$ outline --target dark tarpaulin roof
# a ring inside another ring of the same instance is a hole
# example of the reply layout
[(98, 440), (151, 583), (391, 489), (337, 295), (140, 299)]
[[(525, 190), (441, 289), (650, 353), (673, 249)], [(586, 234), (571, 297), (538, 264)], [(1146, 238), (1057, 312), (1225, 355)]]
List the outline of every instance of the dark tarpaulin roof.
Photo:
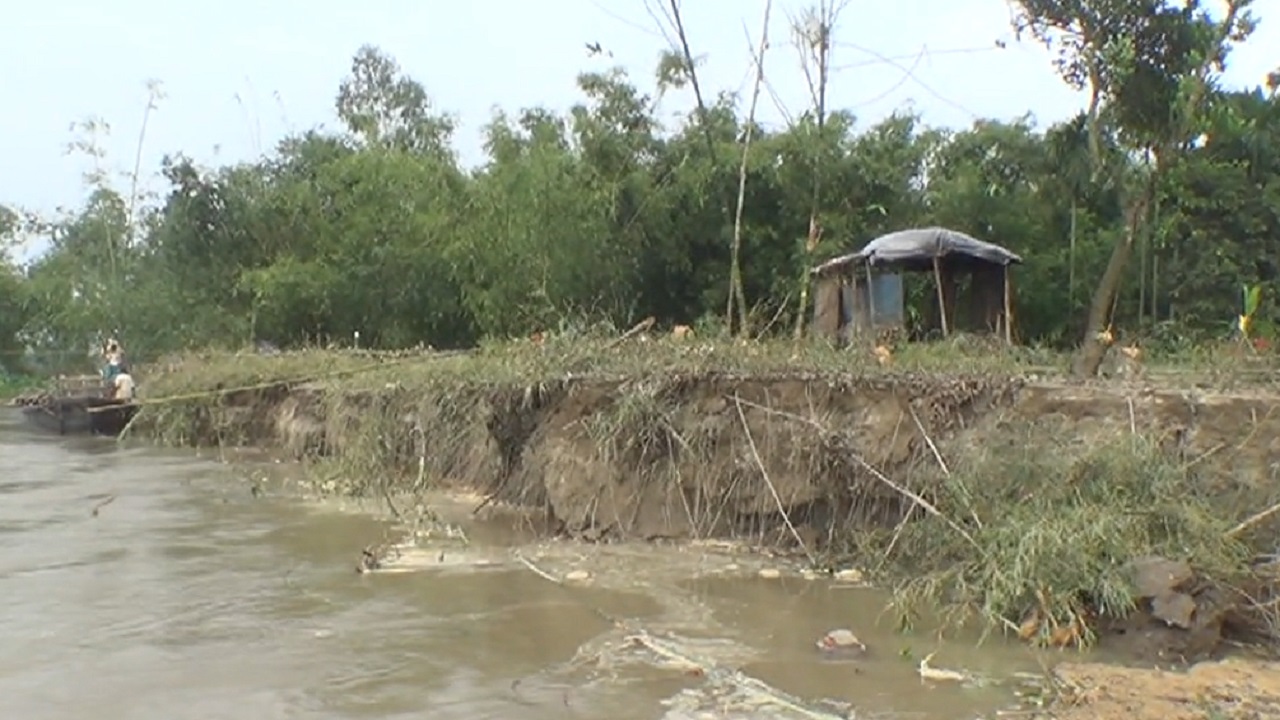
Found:
[(822, 274), (844, 267), (864, 262), (873, 266), (886, 265), (923, 266), (931, 264), (933, 258), (951, 255), (960, 255), (997, 265), (1017, 264), (1023, 262), (1019, 256), (998, 245), (979, 240), (961, 232), (939, 227), (929, 227), (903, 230), (883, 235), (869, 242), (862, 250), (832, 259), (812, 269), (811, 274)]

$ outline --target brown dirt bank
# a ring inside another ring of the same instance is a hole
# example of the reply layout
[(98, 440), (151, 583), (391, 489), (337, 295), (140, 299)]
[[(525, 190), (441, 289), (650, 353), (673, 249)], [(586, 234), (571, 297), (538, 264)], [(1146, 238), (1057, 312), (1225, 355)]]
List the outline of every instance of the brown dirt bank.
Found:
[(710, 536), (763, 524), (776, 529), (782, 508), (819, 543), (836, 520), (882, 501), (894, 506), (904, 501), (901, 492), (874, 478), (875, 470), (897, 484), (914, 488), (911, 476), (936, 476), (956, 457), (1034, 442), (1048, 450), (1081, 452), (1122, 434), (1141, 433), (1182, 462), (1199, 466), (1201, 479), (1223, 493), (1243, 493), (1274, 485), (1280, 453), (1280, 395), (1252, 390), (1228, 394), (1115, 385), (1071, 385), (986, 376), (922, 376), (744, 375), (707, 373), (627, 380), (580, 378), (528, 386), (447, 385), (416, 388), (390, 383), (380, 390), (349, 390), (321, 383), (259, 388), (147, 410), (136, 430), (177, 443), (195, 446), (246, 445), (281, 448), (297, 459), (351, 459), (397, 483), (416, 481), (421, 463), (426, 479), (497, 494), (496, 500), (545, 507), (568, 528), (644, 538)]
[[(1114, 384), (1067, 384), (987, 371), (951, 374), (808, 371), (730, 372), (704, 368), (671, 368), (623, 378), (594, 373), (529, 373), (542, 381), (468, 374), (461, 365), (414, 375), (387, 368), (325, 381), (275, 382), (286, 374), (201, 378), (179, 364), (148, 380), (159, 396), (222, 387), (219, 393), (148, 406), (134, 429), (175, 444), (274, 446), (310, 463), (347, 492), (411, 491), (448, 485), (479, 491), (495, 502), (541, 509), (567, 534), (587, 539), (743, 537), (878, 568), (922, 566), (914, 592), (966, 606), (1044, 639), (1074, 640), (1077, 626), (1129, 635), (1142, 656), (1175, 660), (1214, 652), (1224, 629), (1265, 630), (1271, 616), (1257, 610), (1270, 599), (1249, 558), (1275, 549), (1263, 545), (1280, 514), (1250, 519), (1280, 499), (1274, 468), (1280, 454), (1279, 396), (1261, 389), (1222, 392)], [(1190, 572), (1143, 595), (1125, 573), (1131, 561), (1151, 554), (1172, 558)]]
[(1118, 667), (1098, 664), (1063, 664), (1055, 670), (1056, 680), (1062, 684), (1061, 696), (1045, 719), (1064, 720), (1259, 720), (1280, 717), (1280, 664), (1267, 662), (1247, 662), (1231, 658), (1225, 661), (1200, 663), (1183, 672)]

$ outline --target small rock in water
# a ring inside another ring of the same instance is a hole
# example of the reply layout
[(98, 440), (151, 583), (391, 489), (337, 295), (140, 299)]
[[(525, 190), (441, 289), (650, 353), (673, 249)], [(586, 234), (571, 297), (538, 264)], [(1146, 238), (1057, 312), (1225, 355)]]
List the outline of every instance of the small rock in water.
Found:
[(574, 582), (579, 582), (584, 581), (590, 578), (590, 573), (584, 570), (575, 570), (566, 574), (563, 578), (567, 581)]
[(815, 643), (819, 649), (827, 653), (846, 655), (864, 653), (867, 648), (849, 629), (833, 629)]
[(805, 568), (801, 573), (801, 577), (806, 580), (814, 580), (818, 578), (818, 573), (811, 569)]
[(725, 566), (724, 570), (728, 572), (734, 572), (740, 569), (738, 565), (734, 563), (732, 563)]
[(863, 582), (863, 572), (856, 568), (847, 568), (836, 572), (834, 576), (837, 581), (855, 583)]
[(763, 568), (758, 573), (759, 577), (766, 579), (776, 579), (781, 577), (781, 574), (779, 570), (772, 568)]

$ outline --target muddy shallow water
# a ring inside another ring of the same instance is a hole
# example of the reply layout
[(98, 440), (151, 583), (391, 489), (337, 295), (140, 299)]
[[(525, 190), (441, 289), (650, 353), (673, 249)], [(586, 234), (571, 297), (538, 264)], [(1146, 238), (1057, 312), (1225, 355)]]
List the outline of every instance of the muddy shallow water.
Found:
[[(17, 414), (0, 409), (0, 659), (0, 689), (6, 717), (192, 719), (236, 718), (586, 718), (635, 719), (832, 717), (855, 709), (858, 717), (906, 717), (945, 720), (990, 716), (1013, 701), (1013, 673), (1042, 668), (1028, 649), (995, 641), (976, 648), (970, 640), (939, 643), (930, 633), (894, 634), (875, 592), (790, 576), (768, 579), (755, 575), (768, 559), (732, 556), (717, 548), (596, 547), (524, 540), (499, 521), (465, 528), (471, 544), (426, 539), (427, 549), (405, 554), (384, 573), (354, 573), (361, 548), (392, 535), (386, 522), (273, 493), (253, 494), (241, 471), (183, 452), (119, 446), (112, 440), (50, 437), (26, 430)], [(837, 626), (852, 628), (871, 649), (867, 658), (843, 663), (820, 658), (813, 640)], [(935, 650), (934, 664), (962, 670), (976, 679), (969, 683), (926, 683), (917, 674), (918, 659)], [(589, 577), (565, 584), (551, 581), (575, 570)], [(707, 673), (673, 661), (672, 657), (694, 658)], [(638, 632), (652, 639), (652, 648), (630, 641)]]

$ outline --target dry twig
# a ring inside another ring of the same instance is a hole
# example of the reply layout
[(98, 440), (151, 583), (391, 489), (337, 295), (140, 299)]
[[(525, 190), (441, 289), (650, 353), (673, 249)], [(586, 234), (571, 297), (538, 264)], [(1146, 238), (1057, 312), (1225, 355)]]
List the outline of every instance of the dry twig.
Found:
[(773, 498), (787, 528), (793, 537), (799, 544), (811, 564), (816, 564), (816, 559), (795, 527), (765, 467), (745, 417), (742, 407), (743, 401), (735, 393), (734, 398), (736, 410), (755, 462)]
[(1254, 514), (1229, 530), (1223, 535), (1229, 539), (1233, 539), (1272, 516), (1280, 512), (1280, 503), (1277, 503), (1259, 512)]

